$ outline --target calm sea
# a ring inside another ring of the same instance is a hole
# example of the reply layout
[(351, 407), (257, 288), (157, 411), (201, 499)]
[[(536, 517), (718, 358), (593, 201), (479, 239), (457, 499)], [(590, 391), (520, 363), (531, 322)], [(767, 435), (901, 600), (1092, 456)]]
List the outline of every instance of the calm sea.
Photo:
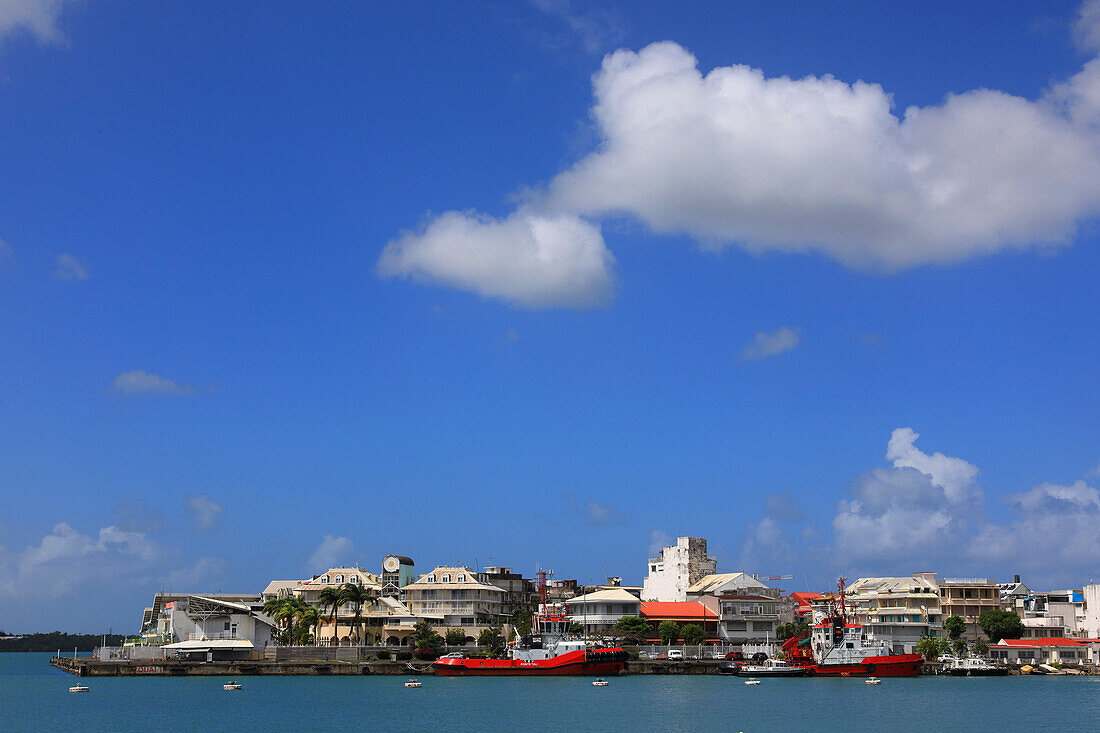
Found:
[(402, 677), (242, 677), (243, 692), (223, 692), (221, 678), (89, 678), (90, 694), (69, 694), (66, 689), (78, 680), (49, 666), (49, 654), (1, 653), (0, 658), (0, 731), (152, 731), (173, 730), (294, 731), (425, 731), (547, 730), (554, 731), (685, 731), (712, 730), (756, 732), (801, 731), (859, 732), (884, 731), (1100, 730), (1100, 677), (1016, 677), (977, 679), (929, 677), (885, 680), (880, 686), (868, 686), (858, 679), (775, 679), (750, 688), (735, 678), (712, 676), (639, 676), (611, 678), (608, 688), (592, 688), (590, 678), (495, 679), (423, 678), (422, 689), (404, 689)]

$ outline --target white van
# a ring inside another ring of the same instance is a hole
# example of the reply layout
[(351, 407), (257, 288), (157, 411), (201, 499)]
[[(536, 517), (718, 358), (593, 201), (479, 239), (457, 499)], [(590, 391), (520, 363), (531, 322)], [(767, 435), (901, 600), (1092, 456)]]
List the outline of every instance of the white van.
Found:
[(669, 650), (667, 659), (670, 661), (680, 661), (684, 660), (684, 655), (682, 650), (675, 650)]

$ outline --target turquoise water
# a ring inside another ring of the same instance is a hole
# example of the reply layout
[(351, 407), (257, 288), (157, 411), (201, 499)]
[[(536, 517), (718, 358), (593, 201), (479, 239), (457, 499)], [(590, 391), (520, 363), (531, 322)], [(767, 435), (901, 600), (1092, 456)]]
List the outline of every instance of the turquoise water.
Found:
[(871, 731), (1100, 730), (1100, 677), (917, 678), (884, 680), (880, 686), (868, 686), (858, 679), (773, 679), (751, 688), (735, 678), (715, 676), (638, 676), (611, 678), (608, 688), (592, 688), (590, 678), (422, 678), (422, 689), (404, 689), (402, 677), (241, 677), (242, 692), (224, 692), (222, 678), (86, 678), (92, 692), (72, 695), (66, 689), (78, 680), (48, 665), (49, 654), (4, 653), (0, 655), (0, 731), (154, 731), (167, 730), (304, 731), (308, 730), (453, 731), (513, 730), (608, 731), (828, 731), (835, 733)]

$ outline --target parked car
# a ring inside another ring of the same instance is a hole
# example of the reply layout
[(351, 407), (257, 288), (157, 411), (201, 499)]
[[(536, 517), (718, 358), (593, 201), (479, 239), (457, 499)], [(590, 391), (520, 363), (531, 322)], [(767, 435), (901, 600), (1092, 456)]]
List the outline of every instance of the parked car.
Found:
[(466, 655), (462, 652), (453, 652), (441, 656), (439, 659), (464, 659)]
[(717, 651), (709, 651), (704, 654), (704, 658), (717, 660), (718, 659), (723, 659), (724, 655)]
[(743, 653), (739, 651), (731, 651), (726, 654), (725, 657), (726, 660), (739, 661), (743, 661), (744, 657)]
[(683, 651), (679, 650), (670, 650), (667, 655), (667, 659), (670, 661), (674, 661), (678, 660), (680, 661), (684, 660), (684, 655)]

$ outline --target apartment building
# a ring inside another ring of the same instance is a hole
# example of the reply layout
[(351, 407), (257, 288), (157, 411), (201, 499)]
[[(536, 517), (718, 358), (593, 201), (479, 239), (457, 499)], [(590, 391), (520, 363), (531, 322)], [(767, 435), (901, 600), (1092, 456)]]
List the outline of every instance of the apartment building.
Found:
[(861, 624), (869, 639), (886, 642), (894, 653), (915, 653), (917, 644), (923, 636), (941, 637), (943, 633), (940, 591), (933, 572), (919, 572), (905, 577), (872, 577), (859, 579), (847, 587), (846, 600), (849, 611), (857, 622)]
[(940, 609), (944, 618), (954, 615), (960, 616), (966, 623), (966, 629), (962, 638), (968, 640), (985, 639), (979, 624), (979, 616), (986, 611), (1000, 609), (1000, 589), (997, 583), (988, 578), (946, 578), (935, 582), (939, 591)]
[(629, 616), (640, 616), (641, 602), (638, 597), (626, 590), (619, 588), (610, 588), (575, 597), (566, 601), (570, 621), (581, 624), (584, 628), (586, 636), (596, 636), (604, 634), (614, 634), (614, 626), (621, 618)]
[(402, 601), (413, 616), (430, 619), (440, 626), (464, 628), (468, 636), (476, 638), (480, 630), (489, 626), (507, 623), (511, 618), (504, 613), (506, 591), (496, 586), (481, 581), (475, 571), (463, 566), (438, 566), (412, 583), (401, 589)]

